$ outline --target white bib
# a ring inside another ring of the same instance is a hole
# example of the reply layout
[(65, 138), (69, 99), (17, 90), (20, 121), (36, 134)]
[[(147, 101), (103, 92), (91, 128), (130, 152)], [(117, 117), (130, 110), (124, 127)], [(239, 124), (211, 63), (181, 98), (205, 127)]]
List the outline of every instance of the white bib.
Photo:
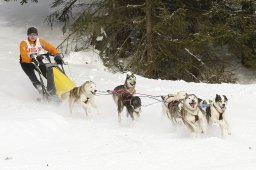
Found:
[(34, 44), (31, 45), (28, 40), (24, 40), (27, 44), (27, 51), (29, 55), (34, 54), (39, 54), (41, 52), (42, 48), (42, 47), (39, 41), (39, 38), (37, 38), (35, 46), (34, 45)]

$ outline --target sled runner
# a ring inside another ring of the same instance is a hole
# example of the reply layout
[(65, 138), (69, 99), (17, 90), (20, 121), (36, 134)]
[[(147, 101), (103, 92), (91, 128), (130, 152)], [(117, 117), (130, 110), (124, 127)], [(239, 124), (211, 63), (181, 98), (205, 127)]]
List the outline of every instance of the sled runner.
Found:
[[(63, 65), (64, 63), (61, 57), (62, 62), (57, 64), (56, 62), (52, 62), (50, 56), (52, 56), (48, 53), (44, 54), (32, 55), (32, 60), (35, 66), (40, 81), (42, 86), (42, 94), (43, 98), (47, 99), (52, 98), (59, 98), (59, 96), (69, 91), (75, 87), (75, 84), (69, 79), (65, 73)], [(43, 77), (46, 79), (46, 83), (44, 82)]]

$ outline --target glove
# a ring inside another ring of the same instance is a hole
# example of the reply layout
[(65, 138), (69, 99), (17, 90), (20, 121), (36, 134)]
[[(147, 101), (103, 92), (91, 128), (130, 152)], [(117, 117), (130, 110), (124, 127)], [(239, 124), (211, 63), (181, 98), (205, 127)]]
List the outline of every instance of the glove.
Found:
[(39, 65), (38, 61), (33, 57), (32, 59), (32, 63), (34, 63), (37, 67)]
[(60, 55), (56, 55), (54, 58), (54, 59), (57, 64), (61, 64), (62, 66), (63, 62), (63, 61)]
[(41, 61), (45, 58), (41, 55), (39, 55), (35, 58), (40, 62), (43, 62)]

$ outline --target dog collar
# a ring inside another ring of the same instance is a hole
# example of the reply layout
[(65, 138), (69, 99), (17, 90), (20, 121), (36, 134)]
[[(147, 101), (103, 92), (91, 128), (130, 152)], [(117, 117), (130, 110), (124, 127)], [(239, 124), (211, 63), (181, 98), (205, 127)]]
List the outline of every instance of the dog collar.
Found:
[(89, 98), (87, 97), (85, 101), (82, 101), (86, 104), (88, 102)]
[(219, 109), (214, 105), (216, 104), (213, 104), (214, 108), (218, 111), (216, 112), (223, 114), (225, 112), (223, 110), (219, 111)]

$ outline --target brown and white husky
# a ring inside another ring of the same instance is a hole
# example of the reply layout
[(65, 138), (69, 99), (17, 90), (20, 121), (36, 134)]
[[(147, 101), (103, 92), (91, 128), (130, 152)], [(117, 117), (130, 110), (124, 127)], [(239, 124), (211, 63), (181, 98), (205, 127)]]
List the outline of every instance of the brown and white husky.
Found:
[(69, 100), (69, 105), (70, 113), (72, 113), (73, 107), (76, 102), (80, 104), (84, 109), (87, 116), (88, 116), (88, 112), (89, 112), (91, 107), (93, 107), (98, 110), (96, 105), (95, 104), (94, 99), (97, 89), (96, 91), (96, 86), (94, 82), (92, 81), (86, 81), (86, 82), (81, 85), (81, 86), (73, 88), (73, 89), (68, 92), (61, 95), (62, 100), (67, 99)]

